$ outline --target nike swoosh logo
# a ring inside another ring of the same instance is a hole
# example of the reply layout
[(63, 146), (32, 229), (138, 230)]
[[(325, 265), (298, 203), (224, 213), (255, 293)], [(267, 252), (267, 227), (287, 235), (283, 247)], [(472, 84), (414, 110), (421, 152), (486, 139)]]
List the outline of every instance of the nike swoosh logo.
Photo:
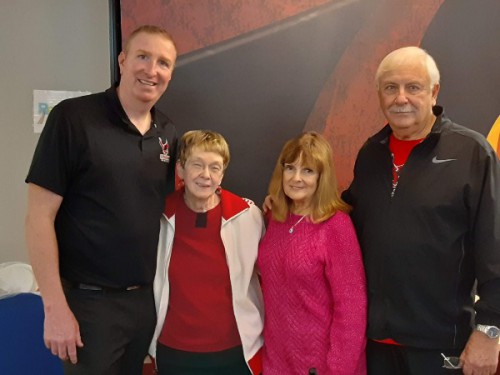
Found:
[(458, 159), (437, 159), (437, 158), (435, 155), (433, 159), (432, 158), (432, 163), (436, 164), (445, 163), (457, 160)]

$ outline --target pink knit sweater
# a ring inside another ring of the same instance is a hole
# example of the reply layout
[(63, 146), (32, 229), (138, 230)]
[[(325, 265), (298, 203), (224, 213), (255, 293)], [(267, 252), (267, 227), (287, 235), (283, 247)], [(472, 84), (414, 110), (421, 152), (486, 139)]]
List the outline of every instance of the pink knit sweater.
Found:
[(326, 221), (315, 225), (305, 219), (296, 225), (292, 234), (288, 231), (301, 217), (293, 214), (283, 223), (270, 220), (266, 234), (260, 244), (258, 262), (262, 278), (265, 310), (263, 363), (263, 375), (307, 375), (310, 368), (316, 368), (318, 375), (366, 375), (365, 347), (366, 311), (366, 284), (360, 249), (351, 220), (347, 214), (339, 212)]

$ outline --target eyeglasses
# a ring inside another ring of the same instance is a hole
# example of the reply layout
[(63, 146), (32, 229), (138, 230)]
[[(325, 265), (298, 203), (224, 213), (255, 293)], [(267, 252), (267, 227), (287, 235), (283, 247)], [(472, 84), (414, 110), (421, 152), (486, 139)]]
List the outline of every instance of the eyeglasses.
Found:
[(443, 358), (444, 359), (442, 367), (446, 369), (461, 369), (462, 367), (462, 365), (460, 363), (460, 358), (451, 356), (448, 357), (442, 353), (441, 354), (441, 355)]
[(217, 177), (222, 175), (224, 171), (224, 169), (222, 165), (218, 163), (214, 163), (207, 165), (199, 161), (189, 161), (186, 163), (186, 167), (190, 168), (192, 170), (196, 173), (204, 173), (207, 168), (208, 168), (208, 172), (213, 176), (217, 176)]

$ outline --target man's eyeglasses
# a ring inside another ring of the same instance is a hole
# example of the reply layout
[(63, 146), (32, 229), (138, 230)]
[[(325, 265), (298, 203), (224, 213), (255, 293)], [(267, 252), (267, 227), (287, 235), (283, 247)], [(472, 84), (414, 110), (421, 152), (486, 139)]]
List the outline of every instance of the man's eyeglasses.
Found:
[(460, 363), (460, 358), (458, 357), (454, 357), (450, 356), (448, 357), (442, 353), (441, 354), (441, 355), (443, 358), (444, 359), (442, 367), (446, 369), (461, 369), (462, 367), (462, 365)]

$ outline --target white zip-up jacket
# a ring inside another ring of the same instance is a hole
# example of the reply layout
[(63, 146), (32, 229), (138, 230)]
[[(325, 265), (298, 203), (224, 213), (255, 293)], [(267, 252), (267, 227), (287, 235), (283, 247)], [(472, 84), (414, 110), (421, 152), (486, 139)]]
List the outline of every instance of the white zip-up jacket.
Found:
[[(263, 344), (262, 334), (264, 317), (262, 292), (255, 267), (259, 243), (264, 231), (263, 219), (260, 210), (251, 202), (237, 196), (225, 190), (221, 190), (220, 196), (222, 209), (221, 238), (224, 246), (231, 284), (234, 314), (242, 344), (245, 359), (250, 369), (255, 373), (256, 369), (251, 361), (259, 352)], [(156, 345), (164, 323), (169, 303), (169, 291), (168, 270), (175, 232), (175, 215), (177, 205), (182, 199), (183, 190), (171, 194), (167, 199), (165, 211), (161, 219), (161, 225), (159, 241), (156, 274), (153, 285), (157, 315), (157, 324), (149, 351), (152, 356), (156, 358)]]

